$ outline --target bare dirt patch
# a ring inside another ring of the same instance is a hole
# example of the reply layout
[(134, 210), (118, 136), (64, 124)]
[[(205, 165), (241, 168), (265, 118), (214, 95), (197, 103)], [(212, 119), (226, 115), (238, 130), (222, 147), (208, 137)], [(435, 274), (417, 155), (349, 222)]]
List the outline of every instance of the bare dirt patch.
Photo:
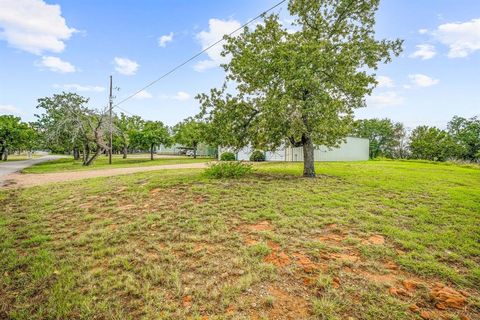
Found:
[(364, 244), (381, 245), (385, 244), (385, 239), (383, 236), (379, 235), (374, 235), (369, 237), (367, 237), (369, 238), (361, 242)]
[(258, 223), (250, 225), (247, 226), (247, 230), (252, 231), (269, 231), (273, 229), (273, 228), (269, 222), (267, 221), (262, 221)]
[(303, 319), (309, 316), (309, 306), (306, 300), (299, 296), (286, 291), (276, 287), (269, 288), (269, 293), (274, 297), (273, 304), (272, 308), (267, 312), (269, 319)]
[(299, 252), (301, 253), (297, 253), (293, 254), (296, 260), (297, 264), (301, 266), (304, 272), (308, 273), (312, 273), (318, 270), (319, 270), (320, 266), (312, 261), (306, 254)]
[(462, 309), (465, 305), (468, 294), (465, 292), (461, 292), (437, 282), (430, 292), (430, 296), (435, 302), (435, 306), (437, 309), (444, 310), (448, 308)]
[(338, 234), (328, 234), (318, 238), (319, 241), (321, 242), (340, 243), (345, 239), (345, 236)]

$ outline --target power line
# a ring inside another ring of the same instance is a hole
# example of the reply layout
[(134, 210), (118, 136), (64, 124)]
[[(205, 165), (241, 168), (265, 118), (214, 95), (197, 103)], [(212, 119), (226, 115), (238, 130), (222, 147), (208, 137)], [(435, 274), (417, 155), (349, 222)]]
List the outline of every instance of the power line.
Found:
[[(150, 87), (159, 81), (173, 73), (182, 67), (198, 57), (218, 44), (225, 40), (223, 36), (222, 38), (218, 40), (209, 46), (204, 49), (183, 62), (170, 70), (145, 86), (134, 93), (115, 104), (113, 108), (119, 108), (118, 106), (132, 98), (144, 90)], [(241, 30), (270, 11), (271, 11), (283, 4), (288, 0), (283, 0), (278, 3), (270, 8), (264, 11), (235, 30), (228, 34), (228, 36), (231, 36), (240, 30)], [(120, 109), (124, 111), (124, 109)]]

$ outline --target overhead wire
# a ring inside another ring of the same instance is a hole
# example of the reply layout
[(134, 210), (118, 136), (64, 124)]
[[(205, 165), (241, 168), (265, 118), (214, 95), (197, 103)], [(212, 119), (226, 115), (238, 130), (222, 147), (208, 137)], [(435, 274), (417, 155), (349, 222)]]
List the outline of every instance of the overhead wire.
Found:
[[(123, 99), (114, 105), (113, 108), (117, 108), (128, 113), (132, 115), (133, 114), (124, 109), (118, 106), (122, 104), (131, 99), (143, 91), (152, 86), (156, 83), (165, 78), (198, 57), (212, 48), (225, 40), (225, 36), (223, 37), (194, 55), (178, 65), (168, 71), (146, 85), (132, 94)], [(282, 0), (276, 4), (245, 23), (231, 32), (225, 35), (230, 36), (243, 29), (250, 24), (281, 5), (288, 0)]]

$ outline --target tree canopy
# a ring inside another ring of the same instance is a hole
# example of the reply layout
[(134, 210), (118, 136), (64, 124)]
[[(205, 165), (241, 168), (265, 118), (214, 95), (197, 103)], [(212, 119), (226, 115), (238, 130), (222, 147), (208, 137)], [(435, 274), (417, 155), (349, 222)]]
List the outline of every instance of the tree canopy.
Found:
[(45, 143), (50, 149), (70, 150), (74, 150), (74, 156), (79, 155), (79, 148), (83, 149), (83, 165), (89, 165), (104, 151), (109, 149), (107, 141), (106, 133), (111, 130), (109, 124), (106, 120), (106, 112), (89, 109), (86, 105), (90, 100), (75, 93), (64, 93), (60, 94), (56, 94), (51, 97), (47, 97), (39, 99), (37, 108), (42, 109), (44, 113), (37, 115), (38, 119), (38, 124), (42, 131)]
[(128, 152), (128, 148), (133, 145), (133, 138), (136, 133), (143, 127), (144, 121), (141, 117), (137, 116), (128, 116), (121, 112), (120, 116), (116, 116), (114, 122), (115, 129), (114, 130), (115, 134), (113, 144), (116, 149), (122, 150), (123, 154), (123, 158), (126, 159)]
[(151, 160), (153, 160), (154, 150), (155, 146), (164, 145), (168, 146), (171, 145), (171, 140), (170, 133), (168, 127), (164, 125), (161, 121), (146, 121), (140, 130), (134, 132), (132, 139), (136, 145), (142, 148), (150, 150)]
[(194, 158), (196, 158), (198, 144), (206, 141), (207, 131), (206, 124), (203, 122), (192, 118), (188, 118), (173, 127), (174, 141), (179, 144), (185, 147), (192, 148), (194, 153)]
[(0, 160), (7, 161), (9, 152), (13, 150), (27, 149), (31, 149), (35, 142), (36, 137), (36, 133), (34, 129), (27, 123), (21, 121), (21, 118), (11, 115), (0, 115)]
[(371, 159), (381, 156), (390, 157), (390, 158), (399, 157), (401, 158), (405, 156), (405, 151), (406, 147), (404, 141), (406, 132), (402, 123), (395, 123), (388, 119), (364, 119), (355, 121), (353, 134), (359, 137), (368, 138), (370, 143), (369, 150)]
[(454, 139), (462, 148), (460, 157), (471, 161), (480, 160), (480, 118), (474, 117), (468, 119), (461, 117), (455, 116), (448, 124), (448, 130)]
[(457, 156), (460, 152), (461, 147), (457, 144), (449, 133), (436, 127), (420, 126), (411, 131), (410, 144), (411, 157), (415, 159), (422, 159), (436, 161), (444, 161)]
[[(353, 0), (290, 0), (288, 8), (291, 15), (295, 17), (294, 32), (289, 32), (276, 14), (265, 16), (264, 21), (252, 30), (247, 27), (238, 37), (227, 37), (222, 55), (231, 57), (231, 61), (224, 66), (227, 73), (225, 85), (219, 89), (213, 88), (209, 94), (202, 94), (197, 97), (202, 105), (202, 116), (209, 122), (213, 123), (222, 142), (227, 146), (242, 147), (248, 144), (260, 149), (276, 149), (287, 141), (295, 147), (303, 147), (304, 159), (304, 176), (315, 176), (313, 157), (315, 144), (336, 147), (351, 130), (354, 109), (365, 106), (364, 98), (371, 93), (376, 84), (374, 71), (380, 62), (386, 63), (401, 52), (402, 40), (378, 40), (374, 38), (375, 15), (380, 0), (357, 1)], [(229, 83), (236, 83), (235, 92), (227, 90)]]

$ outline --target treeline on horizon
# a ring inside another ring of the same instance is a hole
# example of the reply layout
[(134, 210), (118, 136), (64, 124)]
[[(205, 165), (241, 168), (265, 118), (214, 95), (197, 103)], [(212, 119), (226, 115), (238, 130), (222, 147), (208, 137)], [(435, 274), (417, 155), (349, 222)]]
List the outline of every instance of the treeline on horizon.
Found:
[[(48, 150), (55, 153), (71, 154), (77, 160), (82, 160), (84, 165), (91, 165), (99, 155), (109, 151), (110, 131), (113, 137), (112, 151), (126, 158), (129, 153), (136, 151), (149, 151), (152, 159), (156, 147), (161, 145), (170, 146), (177, 143), (194, 151), (194, 157), (199, 144), (203, 143), (215, 146), (220, 145), (225, 146), (224, 141), (219, 141), (216, 128), (212, 124), (197, 118), (188, 118), (172, 127), (168, 127), (160, 121), (148, 121), (140, 117), (114, 114), (111, 126), (107, 110), (99, 111), (87, 108), (88, 99), (74, 93), (64, 93), (39, 99), (37, 108), (43, 112), (35, 116), (38, 120), (28, 123), (22, 122), (20, 118), (12, 115), (0, 115), (0, 159), (6, 161), (10, 153), (37, 150)], [(446, 130), (431, 126), (419, 126), (410, 131), (401, 123), (386, 119), (366, 119), (354, 121), (350, 135), (370, 139), (370, 159), (382, 157), (394, 159), (420, 159), (434, 161), (460, 160), (470, 162), (480, 162), (480, 120), (478, 116), (470, 118), (455, 116), (448, 122)]]

